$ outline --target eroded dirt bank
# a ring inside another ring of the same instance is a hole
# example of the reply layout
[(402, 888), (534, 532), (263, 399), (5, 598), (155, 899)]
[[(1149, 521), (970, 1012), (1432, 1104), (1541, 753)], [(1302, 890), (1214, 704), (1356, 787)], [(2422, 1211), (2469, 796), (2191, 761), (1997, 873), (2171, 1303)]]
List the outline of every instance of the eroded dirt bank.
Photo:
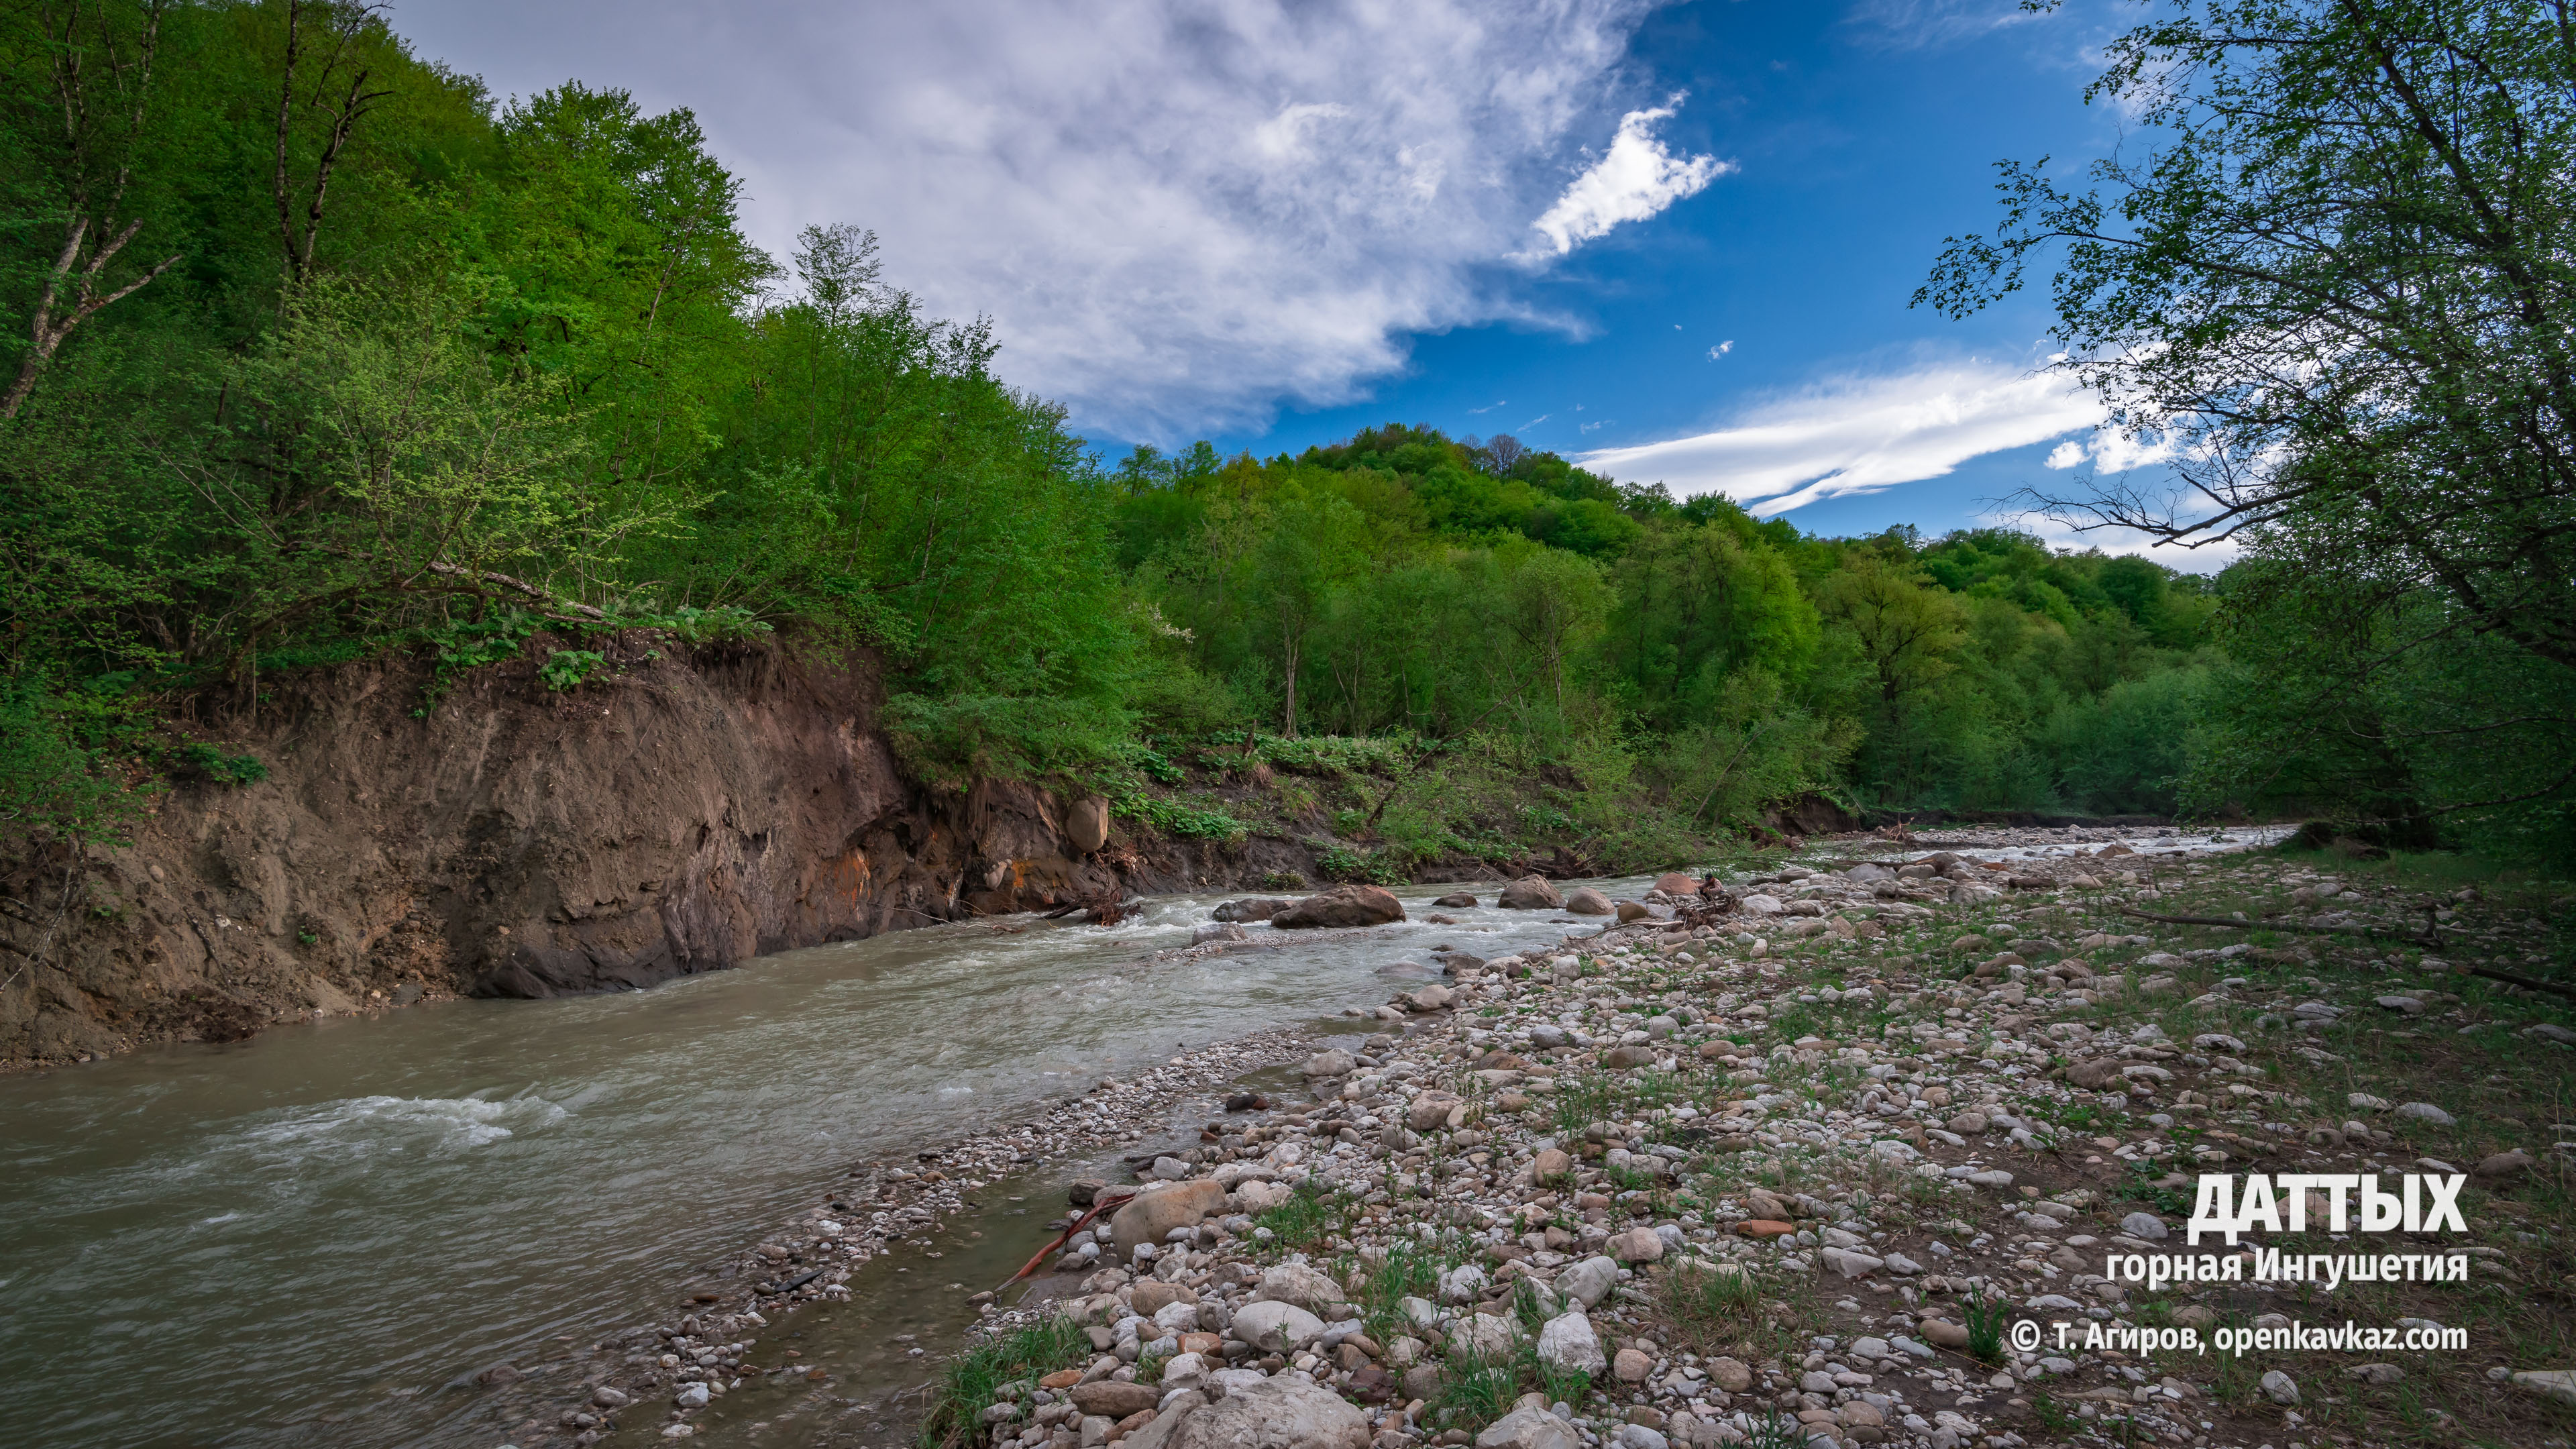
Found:
[(429, 667), (401, 659), (338, 668), (264, 686), (259, 709), (191, 733), (261, 760), (268, 775), (252, 784), (182, 783), (167, 791), (124, 849), (45, 853), (0, 867), (0, 1064), (64, 1061), (162, 1039), (236, 1039), (277, 1020), (374, 1009), (441, 995), (535, 996), (637, 987), (776, 951), (979, 913), (1034, 909), (1107, 891), (1227, 886), (1308, 861), (1269, 858), (1292, 847), (1258, 840), (1240, 854), (1127, 839), (1079, 804), (1028, 785), (985, 783), (963, 793), (927, 790), (907, 779), (875, 726), (881, 694), (866, 660), (824, 662), (780, 648), (691, 651), (664, 637), (631, 633), (604, 647), (609, 660), (576, 690), (548, 691), (536, 670), (544, 648), (464, 677), (426, 713)]

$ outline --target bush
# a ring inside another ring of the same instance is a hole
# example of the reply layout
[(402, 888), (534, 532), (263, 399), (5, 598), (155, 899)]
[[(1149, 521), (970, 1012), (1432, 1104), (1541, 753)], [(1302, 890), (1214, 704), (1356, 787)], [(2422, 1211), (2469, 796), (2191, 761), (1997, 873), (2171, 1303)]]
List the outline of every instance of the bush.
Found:
[(549, 691), (565, 691), (575, 688), (605, 661), (601, 653), (584, 650), (558, 650), (552, 652), (539, 669), (539, 675)]
[(171, 752), (170, 758), (174, 772), (220, 784), (245, 785), (265, 778), (268, 772), (263, 762), (251, 754), (226, 755), (219, 746), (205, 743), (189, 743)]
[(40, 837), (87, 843), (122, 844), (124, 827), (141, 813), (141, 798), (111, 767), (112, 743), (95, 737), (117, 733), (111, 726), (122, 696), (98, 695), (65, 699), (35, 682), (0, 685), (0, 842)]

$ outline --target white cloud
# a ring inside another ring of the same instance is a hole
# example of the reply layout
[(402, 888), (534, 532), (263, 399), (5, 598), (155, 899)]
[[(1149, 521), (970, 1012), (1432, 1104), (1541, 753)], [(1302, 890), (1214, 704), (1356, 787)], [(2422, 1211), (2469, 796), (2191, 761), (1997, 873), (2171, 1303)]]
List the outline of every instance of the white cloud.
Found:
[[(1071, 405), (1077, 425), (1112, 435), (1170, 440), (1264, 421), (1275, 402), (1332, 405), (1405, 364), (1406, 334), (1529, 315), (1511, 259), (1530, 242), (1532, 217), (1556, 212), (1567, 168), (1636, 101), (1624, 57), (1646, 0), (952, 0), (924, 5), (791, 2), (712, 7), (686, 0), (404, 0), (394, 21), (422, 50), (520, 95), (578, 77), (631, 89), (648, 108), (691, 107), (748, 187), (747, 224), (781, 255), (802, 224), (849, 221), (880, 232), (888, 277), (946, 316), (994, 316), (1004, 377)], [(1637, 114), (1618, 127), (1585, 200), (1555, 223), (1568, 243), (1704, 184), (1715, 163), (1667, 156)]]
[(1729, 339), (1721, 342), (1710, 349), (1708, 356), (1712, 361), (1720, 359), (1730, 353), (1734, 345), (1733, 340)]
[(2052, 450), (2044, 462), (2049, 468), (2062, 470), (2090, 464), (2097, 473), (2122, 473), (2171, 462), (2178, 452), (2173, 442), (2159, 434), (2136, 438), (2117, 428), (2104, 427), (2085, 440), (2068, 440)]
[(1675, 157), (1652, 131), (1656, 123), (1671, 117), (1680, 98), (1664, 107), (1629, 112), (1621, 121), (1610, 149), (1567, 187), (1562, 195), (1532, 226), (1546, 246), (1534, 256), (1563, 255), (1584, 242), (1603, 236), (1622, 223), (1652, 218), (1679, 200), (1695, 195), (1717, 177), (1737, 168), (1712, 156)]
[(1720, 491), (1766, 517), (1826, 498), (1875, 492), (1898, 484), (1942, 476), (1972, 457), (2037, 443), (2102, 424), (2105, 409), (2063, 373), (1971, 360), (1888, 375), (1845, 377), (1757, 406), (1726, 428), (1659, 443), (1591, 452), (1575, 460), (1590, 470), (1631, 482), (1664, 482), (1679, 496)]

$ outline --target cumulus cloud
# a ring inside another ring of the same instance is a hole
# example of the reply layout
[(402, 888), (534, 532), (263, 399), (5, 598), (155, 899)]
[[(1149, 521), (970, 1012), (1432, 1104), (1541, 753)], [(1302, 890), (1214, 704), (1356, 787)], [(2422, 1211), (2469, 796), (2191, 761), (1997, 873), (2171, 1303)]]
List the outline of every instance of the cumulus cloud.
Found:
[(1655, 124), (1674, 115), (1674, 105), (1630, 112), (1622, 118), (1611, 147), (1574, 181), (1533, 226), (1543, 248), (1533, 254), (1563, 256), (1582, 243), (1603, 236), (1622, 223), (1652, 218), (1678, 201), (1698, 193), (1714, 179), (1737, 168), (1710, 156), (1676, 157), (1653, 132)]
[(2089, 465), (2097, 472), (2123, 473), (2172, 461), (2178, 455), (2173, 441), (2161, 435), (2134, 436), (2117, 428), (2102, 428), (2085, 440), (2070, 440), (2058, 445), (2044, 460), (2047, 468), (2063, 470)]
[[(1070, 404), (1078, 425), (1120, 436), (1169, 439), (1262, 422), (1276, 401), (1328, 406), (1404, 364), (1406, 334), (1528, 315), (1515, 283), (1534, 217), (1551, 216), (1567, 246), (1706, 184), (1715, 162), (1670, 157), (1646, 128), (1623, 57), (1648, 0), (954, 0), (935, 5), (799, 1), (721, 8), (679, 0), (404, 0), (395, 21), (423, 47), (509, 94), (533, 92), (568, 77), (631, 87), (648, 107), (690, 106), (749, 186), (748, 224), (776, 252), (806, 223), (848, 221), (880, 232), (888, 275), (943, 315), (994, 317), (1009, 379)], [(1563, 178), (1607, 134), (1610, 148), (1571, 190)]]
[(1679, 496), (1719, 491), (1766, 518), (1826, 498), (1876, 492), (1898, 484), (1943, 476), (1967, 459), (2100, 427), (2106, 410), (2064, 374), (1992, 362), (1969, 361), (1937, 364), (1895, 374), (1845, 377), (1756, 406), (1722, 429), (1652, 444), (1590, 452), (1576, 460), (1588, 469), (1628, 481), (1666, 484)]

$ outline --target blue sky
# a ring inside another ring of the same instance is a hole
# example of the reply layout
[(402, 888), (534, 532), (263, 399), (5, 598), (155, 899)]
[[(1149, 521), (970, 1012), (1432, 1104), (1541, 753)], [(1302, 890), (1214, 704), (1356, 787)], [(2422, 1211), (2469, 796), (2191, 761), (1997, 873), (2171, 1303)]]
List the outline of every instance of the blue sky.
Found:
[(846, 220), (881, 233), (889, 278), (947, 314), (994, 317), (1005, 377), (1068, 405), (1075, 425), (1113, 456), (1135, 441), (1289, 452), (1388, 420), (1521, 438), (1627, 480), (1724, 491), (1818, 533), (1972, 525), (2017, 487), (2071, 481), (2060, 465), (2124, 451), (2092, 430), (2098, 408), (2048, 374), (2044, 287), (1961, 324), (1906, 305), (1946, 235), (1992, 223), (1994, 160), (2054, 156), (2068, 170), (2121, 144), (2120, 116), (2080, 98), (2102, 40), (2140, 7), (2097, 0), (2030, 17), (2012, 0), (1839, 0), (1835, 3), (1437, 0), (951, 0), (939, 6), (666, 0), (402, 0), (393, 19), (421, 48), (512, 96), (574, 78), (631, 88), (649, 108), (689, 106), (748, 184), (747, 224), (781, 255), (802, 224)]

